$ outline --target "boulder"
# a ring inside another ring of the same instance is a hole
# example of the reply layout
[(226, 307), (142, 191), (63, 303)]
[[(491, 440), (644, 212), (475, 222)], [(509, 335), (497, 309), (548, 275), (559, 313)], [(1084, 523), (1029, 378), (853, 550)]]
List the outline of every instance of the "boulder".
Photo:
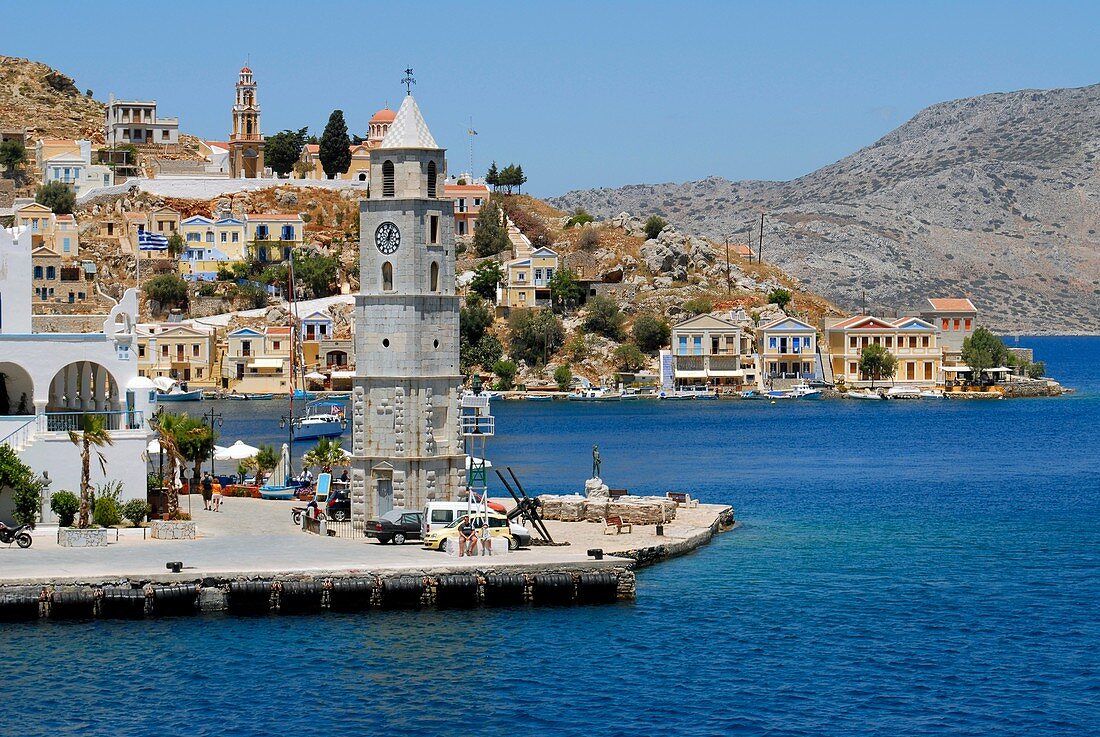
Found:
[(690, 262), (689, 255), (682, 249), (682, 243), (668, 242), (657, 239), (650, 239), (643, 244), (640, 250), (640, 255), (648, 270), (655, 275), (666, 275), (677, 281), (681, 281), (687, 278), (687, 268)]

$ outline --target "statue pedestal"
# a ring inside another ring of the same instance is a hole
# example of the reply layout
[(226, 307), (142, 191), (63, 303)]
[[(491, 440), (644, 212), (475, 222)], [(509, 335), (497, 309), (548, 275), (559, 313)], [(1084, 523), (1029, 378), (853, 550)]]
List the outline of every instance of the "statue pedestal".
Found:
[(609, 494), (608, 486), (598, 477), (589, 478), (585, 483), (585, 496), (588, 498), (607, 498)]

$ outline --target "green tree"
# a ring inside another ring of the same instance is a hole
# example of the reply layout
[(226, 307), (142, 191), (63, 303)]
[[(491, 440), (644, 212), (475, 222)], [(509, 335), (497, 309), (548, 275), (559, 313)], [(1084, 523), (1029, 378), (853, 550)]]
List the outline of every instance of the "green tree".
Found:
[(144, 499), (129, 499), (122, 507), (121, 512), (123, 517), (129, 521), (135, 528), (140, 526), (150, 512), (150, 506)]
[(52, 181), (38, 187), (35, 198), (36, 202), (49, 208), (54, 214), (72, 214), (76, 201), (75, 190), (70, 186), (60, 181)]
[(554, 370), (553, 377), (559, 391), (565, 392), (569, 390), (573, 378), (573, 374), (568, 364), (562, 364)]
[(691, 315), (696, 315), (708, 313), (712, 311), (714, 306), (714, 300), (707, 296), (700, 296), (688, 300), (683, 303), (683, 310)]
[(579, 224), (583, 225), (594, 221), (594, 217), (583, 208), (578, 207), (566, 221), (564, 225), (565, 228), (572, 228)]
[(4, 444), (0, 446), (0, 489), (11, 489), (14, 504), (13, 517), (18, 524), (28, 524), (33, 527), (41, 510), (42, 494), (45, 484), (45, 480), (37, 476), (18, 456), (11, 446)]
[(90, 504), (92, 493), (90, 465), (92, 448), (95, 449), (102, 474), (106, 475), (106, 457), (100, 448), (113, 445), (113, 439), (106, 427), (104, 416), (84, 413), (81, 418), (82, 431), (69, 430), (69, 441), (80, 448), (81, 468), (80, 508), (78, 527), (86, 529), (89, 525)]
[(480, 257), (489, 257), (510, 249), (511, 244), (507, 234), (507, 230), (503, 224), (502, 212), (499, 206), (491, 200), (481, 208), (475, 222), (473, 241), (475, 254)]
[(617, 362), (619, 369), (625, 371), (636, 371), (644, 367), (646, 362), (646, 358), (644, 354), (635, 344), (627, 342), (621, 345), (616, 348), (613, 354)]
[(194, 450), (191, 444), (193, 438), (209, 428), (198, 428), (195, 420), (184, 413), (180, 414), (161, 412), (154, 417), (151, 424), (157, 433), (162, 453), (168, 461), (167, 479), (167, 492), (165, 496), (166, 512), (170, 519), (179, 519), (179, 487), (175, 481), (178, 474), (182, 479), (182, 466)]
[(264, 154), (265, 163), (281, 176), (287, 176), (293, 169), (295, 164), (299, 159), (305, 144), (308, 128), (303, 127), (296, 131), (288, 129), (270, 136), (265, 137)]
[(319, 157), (326, 176), (331, 179), (337, 175), (348, 171), (351, 162), (350, 141), (347, 127), (341, 110), (334, 110), (331, 114), (320, 139), (319, 148)]
[(504, 391), (513, 389), (515, 377), (518, 369), (516, 364), (510, 360), (502, 359), (495, 362), (492, 367), (492, 371), (498, 378), (495, 388)]
[(978, 327), (972, 334), (964, 340), (961, 352), (961, 357), (963, 361), (971, 370), (972, 381), (979, 382), (984, 371), (1002, 365), (1007, 362), (1009, 353), (1000, 338), (984, 327)]
[(185, 248), (185, 242), (182, 236), (177, 232), (173, 232), (167, 239), (168, 254), (174, 258), (178, 258)]
[(303, 465), (317, 467), (324, 473), (331, 473), (334, 467), (348, 465), (348, 457), (342, 448), (340, 439), (321, 438), (315, 447), (308, 451), (303, 457)]
[(26, 162), (26, 150), (23, 142), (15, 139), (7, 139), (0, 143), (0, 163), (4, 168), (5, 172), (9, 177), (14, 175), (14, 169)]
[(486, 184), (493, 187), (494, 191), (497, 190), (500, 184), (500, 173), (496, 164), (495, 160), (494, 160), (486, 174), (485, 179)]
[(583, 290), (572, 271), (566, 268), (561, 268), (556, 271), (549, 281), (549, 287), (551, 295), (551, 303), (554, 308), (564, 312), (579, 304), (583, 294)]
[(671, 333), (671, 328), (667, 322), (651, 314), (642, 314), (635, 319), (632, 329), (632, 336), (637, 346), (644, 352), (652, 352), (664, 347), (668, 344)]
[(214, 430), (202, 422), (200, 418), (192, 417), (184, 413), (181, 417), (181, 423), (176, 431), (178, 449), (181, 456), (193, 465), (193, 478), (198, 478), (201, 474), (201, 467), (204, 461), (208, 461), (213, 451), (217, 436)]
[(80, 508), (80, 501), (78, 497), (70, 491), (65, 490), (61, 490), (51, 495), (50, 500), (50, 509), (58, 518), (58, 524), (62, 527), (71, 527)]
[(338, 292), (339, 260), (336, 256), (323, 254), (304, 250), (299, 250), (294, 262), (294, 270), (296, 286), (300, 287), (304, 286), (313, 298), (318, 298), (330, 296)]
[(465, 305), (460, 309), (460, 350), (470, 348), (477, 345), (483, 338), (494, 319), (493, 311), (487, 307), (483, 301), (475, 295), (471, 295), (467, 300)]
[(503, 356), (503, 347), (499, 340), (490, 333), (486, 333), (474, 344), (463, 344), (460, 350), (460, 363), (462, 372), (467, 374), (478, 366), (490, 368)]
[(172, 307), (186, 308), (188, 304), (188, 290), (186, 281), (177, 274), (160, 274), (145, 282), (142, 287), (147, 298), (158, 303), (162, 311), (166, 311)]
[(861, 373), (871, 378), (872, 389), (876, 380), (892, 377), (895, 373), (897, 365), (897, 358), (881, 345), (871, 344), (864, 348), (861, 355), (859, 366)]
[(561, 321), (548, 309), (519, 309), (513, 311), (509, 317), (509, 330), (510, 352), (512, 357), (526, 362), (530, 365), (544, 365), (563, 343), (565, 334)]
[(617, 303), (613, 298), (601, 294), (589, 299), (586, 305), (586, 315), (584, 319), (583, 326), (586, 331), (593, 332), (613, 340), (622, 340), (624, 336), (623, 324), (625, 319)]
[(1035, 379), (1039, 379), (1043, 377), (1045, 373), (1045, 363), (1041, 361), (1037, 361), (1029, 364), (1026, 370), (1026, 375), (1030, 378)]
[(790, 303), (792, 296), (789, 290), (782, 288), (775, 288), (768, 295), (768, 302), (776, 304), (781, 310), (785, 310), (786, 306)]
[(267, 305), (268, 301), (268, 296), (266, 291), (262, 288), (250, 283), (242, 284), (237, 287), (237, 297), (240, 305), (247, 309), (258, 309)]
[(648, 239), (656, 239), (660, 233), (667, 225), (667, 221), (657, 215), (651, 215), (646, 221), (644, 225), (644, 230)]
[(503, 284), (505, 276), (501, 266), (497, 261), (487, 260), (477, 266), (469, 286), (471, 292), (491, 302), (495, 302), (497, 285)]

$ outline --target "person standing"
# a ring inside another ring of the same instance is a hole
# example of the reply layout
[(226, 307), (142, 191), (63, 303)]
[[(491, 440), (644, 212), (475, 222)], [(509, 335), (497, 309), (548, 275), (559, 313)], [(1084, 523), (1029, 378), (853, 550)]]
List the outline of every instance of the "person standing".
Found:
[(201, 492), (205, 510), (209, 511), (211, 508), (211, 503), (213, 495), (213, 481), (208, 471), (203, 473), (201, 484)]

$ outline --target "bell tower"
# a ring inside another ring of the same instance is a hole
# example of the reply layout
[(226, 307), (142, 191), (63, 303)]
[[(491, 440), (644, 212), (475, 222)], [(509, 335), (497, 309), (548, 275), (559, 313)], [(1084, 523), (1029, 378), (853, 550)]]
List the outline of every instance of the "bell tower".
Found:
[(360, 202), (360, 291), (356, 298), (356, 375), (352, 400), (353, 436), (352, 519), (359, 523), (397, 507), (420, 510), (428, 500), (458, 499), (463, 488), (466, 462), (459, 409), (461, 378), (459, 370), (459, 298), (455, 292), (455, 263), (453, 203), (442, 196), (447, 161), (425, 123), (414, 97), (407, 95), (379, 146), (371, 152), (369, 198)]
[(230, 178), (255, 178), (262, 177), (264, 168), (264, 141), (260, 127), (260, 107), (258, 103), (257, 92), (252, 70), (247, 65), (240, 70), (238, 82), (236, 86), (236, 96), (232, 111), (233, 125), (229, 143)]

